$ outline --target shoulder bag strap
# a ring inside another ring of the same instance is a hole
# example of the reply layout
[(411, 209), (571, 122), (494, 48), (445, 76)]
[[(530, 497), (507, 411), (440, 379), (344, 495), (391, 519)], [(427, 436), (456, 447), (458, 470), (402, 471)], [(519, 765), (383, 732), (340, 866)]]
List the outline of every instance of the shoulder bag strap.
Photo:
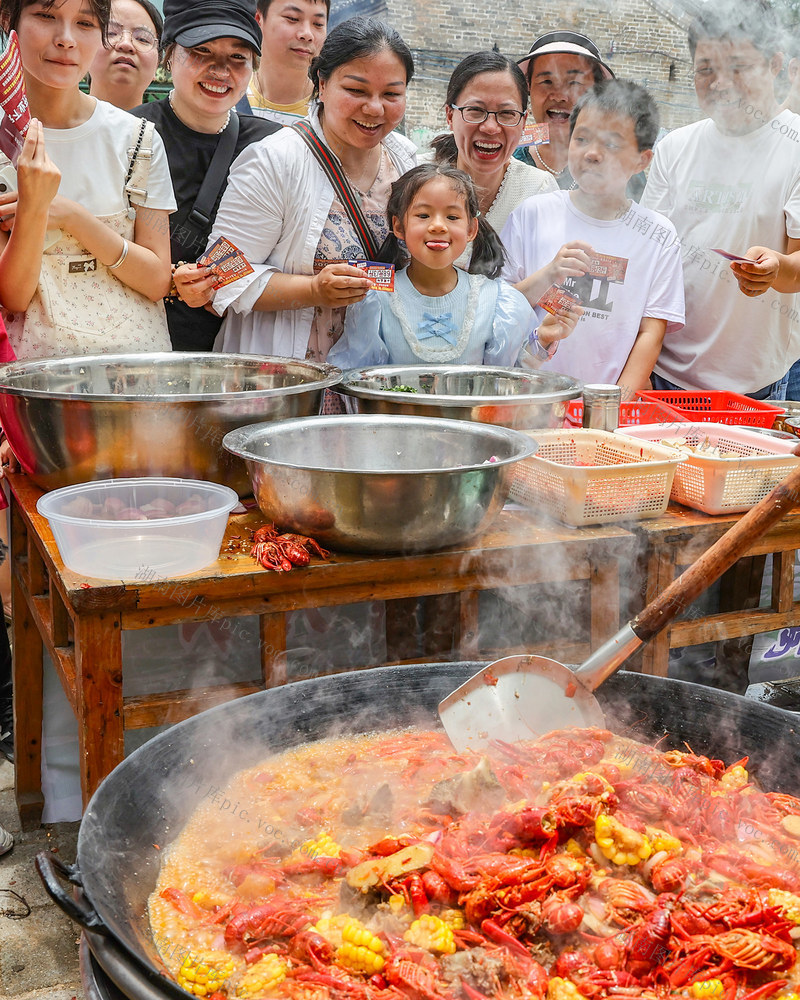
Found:
[(340, 198), (343, 205), (369, 259), (374, 260), (378, 253), (379, 248), (362, 210), (357, 197), (350, 183), (347, 179), (339, 160), (318, 137), (311, 126), (304, 121), (294, 123), (290, 126), (301, 136), (319, 163)]
[(204, 248), (211, 227), (214, 208), (223, 185), (226, 180), (235, 152), (239, 131), (239, 116), (232, 110), (229, 123), (222, 133), (214, 154), (191, 211), (183, 225), (180, 242), (186, 247), (202, 244)]

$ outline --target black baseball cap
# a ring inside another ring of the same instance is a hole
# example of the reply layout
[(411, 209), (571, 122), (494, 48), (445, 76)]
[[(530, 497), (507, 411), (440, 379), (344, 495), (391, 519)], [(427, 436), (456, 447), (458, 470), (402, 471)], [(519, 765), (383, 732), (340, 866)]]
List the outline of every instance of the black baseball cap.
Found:
[(164, 23), (163, 42), (165, 46), (174, 42), (188, 49), (220, 37), (240, 38), (260, 54), (262, 36), (260, 27), (256, 19), (256, 0), (184, 0), (164, 0)]
[(528, 54), (518, 61), (518, 65), (527, 76), (530, 60), (538, 56), (548, 54), (572, 54), (584, 57), (598, 64), (601, 68), (604, 78), (609, 79), (614, 78), (615, 74), (602, 60), (599, 49), (593, 41), (583, 34), (569, 30), (563, 29), (546, 32), (538, 37), (533, 43)]

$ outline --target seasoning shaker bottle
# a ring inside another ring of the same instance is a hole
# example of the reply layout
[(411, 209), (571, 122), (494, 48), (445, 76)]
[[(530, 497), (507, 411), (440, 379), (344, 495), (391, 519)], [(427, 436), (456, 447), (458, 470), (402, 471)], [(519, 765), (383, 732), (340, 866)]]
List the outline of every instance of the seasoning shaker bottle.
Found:
[(613, 431), (618, 428), (621, 398), (621, 387), (611, 384), (585, 384), (583, 390), (583, 412), (582, 427), (587, 428), (608, 431)]

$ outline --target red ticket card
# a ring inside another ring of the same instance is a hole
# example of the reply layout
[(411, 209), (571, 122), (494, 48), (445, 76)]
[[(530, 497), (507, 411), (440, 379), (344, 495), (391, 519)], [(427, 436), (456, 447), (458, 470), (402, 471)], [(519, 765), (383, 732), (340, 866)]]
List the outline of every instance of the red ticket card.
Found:
[(518, 148), (523, 148), (533, 145), (537, 145), (549, 143), (549, 124), (532, 122), (524, 128), (518, 144)]
[(712, 251), (722, 256), (729, 261), (740, 262), (754, 262), (752, 258), (734, 254), (724, 250), (716, 248), (711, 248)]
[(11, 31), (7, 48), (0, 58), (0, 105), (3, 115), (0, 125), (0, 150), (8, 156), (14, 166), (16, 165), (30, 121), (30, 114), (23, 76), (18, 39), (15, 31)]
[(253, 272), (253, 268), (239, 249), (227, 239), (220, 236), (204, 255), (199, 258), (197, 263), (203, 266), (210, 267), (212, 271), (218, 278), (215, 288), (220, 288), (244, 276)]
[(590, 269), (586, 272), (590, 277), (604, 278), (613, 282), (624, 282), (628, 263), (628, 259), (600, 253), (593, 252), (588, 255), (590, 259)]
[(380, 262), (376, 262), (364, 260), (350, 261), (356, 267), (366, 270), (371, 283), (371, 288), (378, 291), (383, 291), (394, 292), (394, 281), (395, 269), (394, 265)]
[(576, 305), (580, 305), (580, 300), (561, 286), (554, 284), (549, 287), (538, 301), (536, 305), (555, 315), (562, 311), (569, 311), (570, 307)]

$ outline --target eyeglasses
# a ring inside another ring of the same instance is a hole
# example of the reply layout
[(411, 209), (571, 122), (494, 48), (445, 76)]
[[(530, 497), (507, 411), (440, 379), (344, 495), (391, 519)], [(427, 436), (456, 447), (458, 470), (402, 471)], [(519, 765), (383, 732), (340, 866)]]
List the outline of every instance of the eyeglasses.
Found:
[(449, 105), (453, 109), (459, 111), (463, 120), (467, 123), (474, 124), (480, 124), (486, 121), (489, 115), (493, 115), (500, 126), (509, 128), (517, 126), (525, 116), (525, 112), (509, 109), (497, 111), (492, 111), (476, 106), (470, 106), (462, 107), (454, 105)]
[(141, 26), (130, 29), (114, 21), (110, 21), (107, 30), (107, 38), (112, 47), (121, 42), (125, 34), (128, 35), (133, 46), (142, 51), (149, 51), (157, 46), (157, 37), (147, 29)]

